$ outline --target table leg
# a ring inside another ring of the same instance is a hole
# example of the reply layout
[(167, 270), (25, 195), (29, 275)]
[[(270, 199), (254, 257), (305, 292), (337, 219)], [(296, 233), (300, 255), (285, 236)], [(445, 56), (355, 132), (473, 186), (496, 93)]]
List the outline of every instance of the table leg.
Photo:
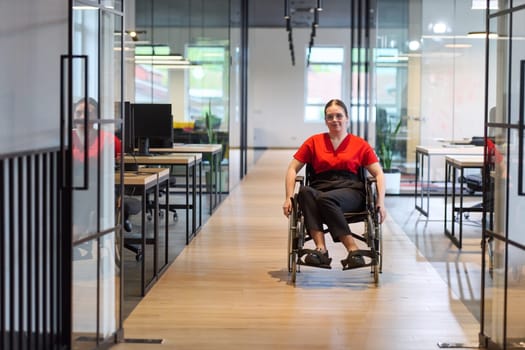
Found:
[(186, 163), (185, 168), (185, 175), (186, 179), (185, 184), (185, 199), (186, 229), (186, 244), (189, 244), (189, 167)]
[[(429, 216), (430, 188), (430, 157), (431, 156), (427, 155), (427, 167), (426, 172), (427, 178), (425, 182), (425, 159), (424, 161), (425, 156), (423, 153), (416, 151), (416, 176), (414, 194), (415, 192), (415, 208), (422, 214), (428, 217)], [(426, 197), (426, 210), (424, 207), (424, 200)], [(421, 188), (418, 193), (418, 184), (420, 184)]]
[(145, 186), (142, 191), (142, 204), (141, 227), (141, 258), (141, 295), (144, 296), (146, 292), (146, 288), (145, 273), (145, 267), (146, 261), (145, 257), (146, 243), (146, 221), (147, 199), (147, 192)]

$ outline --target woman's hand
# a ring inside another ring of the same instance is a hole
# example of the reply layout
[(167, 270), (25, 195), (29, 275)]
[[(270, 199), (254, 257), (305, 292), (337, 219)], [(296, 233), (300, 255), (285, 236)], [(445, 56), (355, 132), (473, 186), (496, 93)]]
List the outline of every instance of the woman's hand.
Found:
[(283, 209), (283, 213), (287, 218), (292, 212), (292, 203), (290, 198), (287, 198), (284, 203), (282, 209)]
[(380, 223), (383, 223), (385, 220), (387, 216), (387, 215), (386, 211), (383, 205), (381, 206), (378, 205), (377, 207), (376, 205), (376, 209), (379, 214), (379, 219)]

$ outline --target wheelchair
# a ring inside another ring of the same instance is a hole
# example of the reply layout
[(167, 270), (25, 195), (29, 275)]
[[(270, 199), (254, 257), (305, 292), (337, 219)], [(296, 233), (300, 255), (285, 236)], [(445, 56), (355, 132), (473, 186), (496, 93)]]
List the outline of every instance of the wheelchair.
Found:
[[(377, 191), (376, 180), (373, 176), (366, 175), (366, 170), (362, 167), (359, 174), (360, 179), (365, 183), (365, 208), (359, 212), (350, 212), (344, 213), (347, 223), (349, 224), (363, 223), (364, 227), (362, 233), (357, 233), (352, 230), (352, 237), (358, 241), (366, 243), (368, 249), (361, 251), (366, 258), (370, 261), (362, 267), (370, 266), (371, 272), (375, 284), (377, 285), (379, 281), (379, 274), (382, 273), (382, 263), (383, 259), (382, 246), (382, 235), (379, 210), (378, 212), (376, 205)], [(309, 179), (312, 173), (311, 167), (307, 165), (305, 177), (300, 175), (296, 177), (296, 191), (291, 199), (292, 203), (292, 211), (289, 216), (288, 235), (288, 271), (291, 278), (291, 283), (295, 285), (297, 273), (300, 273), (301, 257), (305, 252), (310, 250), (304, 248), (304, 244), (308, 241), (312, 239), (308, 233), (304, 224), (304, 216), (298, 203), (297, 198), (300, 187), (309, 184)], [(329, 232), (325, 224), (324, 229), (325, 234)]]

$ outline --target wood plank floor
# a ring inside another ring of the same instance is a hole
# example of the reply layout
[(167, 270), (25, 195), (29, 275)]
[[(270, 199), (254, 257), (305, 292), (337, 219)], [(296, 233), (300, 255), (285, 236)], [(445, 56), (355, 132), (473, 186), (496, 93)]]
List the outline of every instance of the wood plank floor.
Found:
[(329, 249), (333, 259), (332, 270), (303, 267), (295, 287), (289, 284), (286, 264), (287, 230), (288, 222), (281, 212), (284, 193), (284, 173), (293, 151), (271, 151), (264, 153), (242, 183), (234, 188), (193, 241), (187, 246), (160, 280), (129, 316), (124, 325), (126, 339), (163, 339), (161, 345), (124, 343), (116, 345), (111, 349), (299, 349), (366, 349), (415, 350), (438, 349), (437, 342), (460, 342), (477, 345), (479, 322), (390, 216), (383, 226), (384, 246), (384, 265), (379, 285), (375, 286), (368, 269), (341, 271), (338, 261), (346, 255), (342, 246), (330, 242)]

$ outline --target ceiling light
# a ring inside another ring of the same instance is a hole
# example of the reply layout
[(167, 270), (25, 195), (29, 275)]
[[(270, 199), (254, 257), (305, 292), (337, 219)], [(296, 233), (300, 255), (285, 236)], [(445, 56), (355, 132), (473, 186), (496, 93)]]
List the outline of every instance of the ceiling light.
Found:
[(446, 24), (442, 22), (437, 22), (439, 23), (434, 24), (432, 28), (433, 32), (436, 34), (442, 34), (446, 32), (447, 30), (447, 26)]
[(137, 55), (136, 53), (136, 57), (140, 58), (142, 60), (149, 60), (168, 61), (172, 61), (182, 60), (183, 56), (179, 54), (167, 55)]
[(144, 30), (139, 31), (133, 30), (126, 30), (125, 33), (128, 34), (131, 39), (135, 42), (139, 41), (139, 34), (144, 34), (147, 32)]
[(73, 10), (98, 10), (98, 8), (96, 7), (84, 5), (75, 5), (74, 7), (73, 5)]
[(419, 41), (417, 40), (413, 40), (408, 43), (408, 47), (410, 51), (416, 51), (420, 49), (421, 45)]
[(183, 55), (176, 53), (171, 55), (169, 46), (165, 45), (141, 45), (135, 47), (135, 63), (138, 64), (155, 65), (156, 67), (163, 66), (184, 66), (193, 65), (190, 61), (184, 59)]
[(473, 46), (470, 44), (462, 44), (458, 43), (456, 44), (445, 44), (444, 46), (447, 48), (469, 48)]

